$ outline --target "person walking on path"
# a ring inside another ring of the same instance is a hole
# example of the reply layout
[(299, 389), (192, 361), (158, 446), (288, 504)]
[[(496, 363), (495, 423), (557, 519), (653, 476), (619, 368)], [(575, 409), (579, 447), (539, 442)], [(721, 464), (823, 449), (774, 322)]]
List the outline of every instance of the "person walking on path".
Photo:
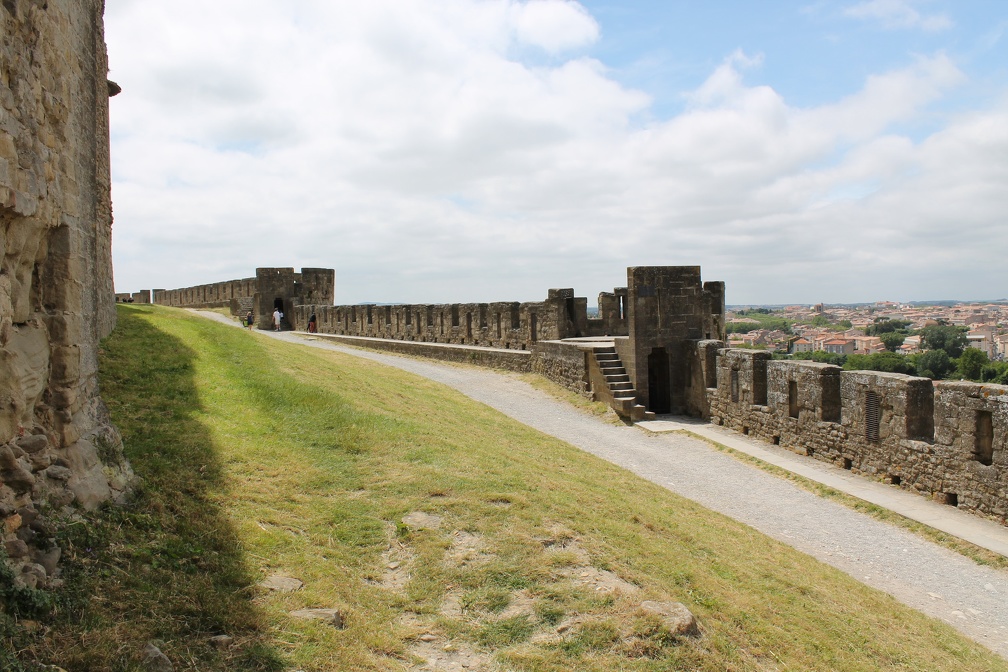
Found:
[(246, 327), (251, 331), (253, 327), (254, 317), (253, 313), (250, 309), (246, 316)]
[(274, 331), (280, 332), (281, 328), (281, 324), (282, 314), (279, 309), (280, 308), (275, 308), (273, 315)]

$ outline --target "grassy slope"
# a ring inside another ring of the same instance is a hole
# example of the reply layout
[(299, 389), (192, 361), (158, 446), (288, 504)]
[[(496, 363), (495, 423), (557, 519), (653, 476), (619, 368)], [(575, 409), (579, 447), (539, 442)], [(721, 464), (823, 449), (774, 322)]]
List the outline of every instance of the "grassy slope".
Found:
[[(134, 668), (143, 642), (158, 638), (178, 670), (282, 669), (285, 664), (308, 670), (402, 670), (420, 633), (431, 632), (455, 645), (493, 654), (506, 670), (735, 670), (1008, 669), (1008, 664), (950, 629), (773, 540), (541, 434), (434, 383), (352, 357), (310, 350), (157, 307), (119, 306), (120, 326), (104, 346), (102, 389), (143, 485), (130, 508), (104, 512), (66, 533), (68, 589), (46, 631), (18, 641), (21, 659), (58, 662), (68, 670)], [(635, 610), (641, 599), (681, 600), (699, 617), (703, 638), (678, 640)], [(575, 548), (584, 549), (593, 567), (612, 571), (643, 589), (635, 596), (602, 595), (567, 581), (563, 572), (581, 570)], [(347, 616), (344, 630), (289, 617), (290, 609), (338, 606)], [(273, 571), (301, 578), (306, 586), (293, 594), (265, 593), (254, 585)], [(466, 563), (445, 561), (460, 530), (482, 539), (482, 552)], [(399, 521), (414, 510), (443, 516), (440, 530), (409, 530)], [(399, 591), (381, 585), (390, 560), (402, 561), (408, 581)], [(572, 615), (584, 621), (560, 638), (538, 640)], [(499, 614), (518, 598), (531, 599), (532, 610), (506, 619)], [(237, 638), (231, 649), (214, 650), (206, 639), (224, 632)], [(465, 609), (460, 614), (440, 610), (453, 595)]]

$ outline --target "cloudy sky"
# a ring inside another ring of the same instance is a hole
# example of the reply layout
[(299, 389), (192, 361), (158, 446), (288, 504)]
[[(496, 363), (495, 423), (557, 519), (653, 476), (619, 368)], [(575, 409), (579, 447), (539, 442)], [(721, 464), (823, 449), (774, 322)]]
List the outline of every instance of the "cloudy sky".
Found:
[(550, 287), (573, 287), (593, 305), (598, 292), (624, 285), (631, 265), (701, 265), (704, 280), (725, 280), (728, 303), (790, 303), (1008, 297), (1008, 3), (998, 0), (581, 0), (106, 0), (106, 27), (111, 77), (124, 89), (111, 103), (115, 278), (117, 291), (179, 287), (251, 276), (256, 266), (334, 267), (337, 303), (540, 300)]

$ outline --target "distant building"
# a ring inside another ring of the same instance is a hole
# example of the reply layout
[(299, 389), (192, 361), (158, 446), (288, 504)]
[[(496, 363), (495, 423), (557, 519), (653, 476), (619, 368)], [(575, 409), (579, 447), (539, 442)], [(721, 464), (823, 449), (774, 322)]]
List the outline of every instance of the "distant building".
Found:
[(832, 354), (845, 355), (853, 354), (855, 350), (855, 344), (854, 340), (841, 338), (834, 338), (824, 342), (823, 347), (824, 351)]
[(814, 343), (801, 336), (792, 343), (791, 351), (794, 353), (814, 352)]

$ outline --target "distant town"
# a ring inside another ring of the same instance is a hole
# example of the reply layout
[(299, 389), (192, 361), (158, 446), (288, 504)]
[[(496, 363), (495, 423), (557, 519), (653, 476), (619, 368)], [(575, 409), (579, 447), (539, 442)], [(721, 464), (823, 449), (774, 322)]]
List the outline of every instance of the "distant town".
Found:
[(764, 349), (782, 357), (810, 359), (841, 365), (848, 369), (871, 369), (923, 375), (934, 378), (958, 378), (1008, 384), (1008, 302), (970, 302), (927, 305), (880, 301), (875, 303), (854, 306), (796, 305), (777, 307), (730, 307), (726, 312), (726, 334), (731, 347)]

